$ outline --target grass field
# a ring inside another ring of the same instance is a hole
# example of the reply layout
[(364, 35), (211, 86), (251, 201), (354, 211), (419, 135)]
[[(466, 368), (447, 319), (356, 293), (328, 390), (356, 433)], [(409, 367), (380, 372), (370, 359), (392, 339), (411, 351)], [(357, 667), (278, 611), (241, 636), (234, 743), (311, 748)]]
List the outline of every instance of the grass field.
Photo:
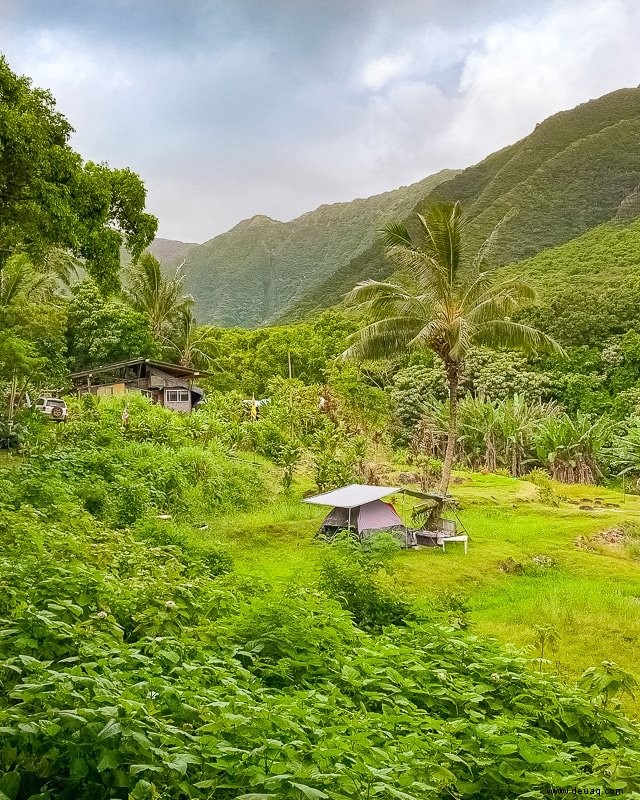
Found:
[[(471, 537), (467, 557), (461, 545), (451, 545), (444, 554), (436, 547), (400, 552), (395, 559), (396, 579), (417, 604), (427, 608), (444, 605), (452, 594), (464, 597), (471, 610), (469, 618), (474, 629), (529, 650), (532, 658), (539, 656), (536, 627), (552, 626), (557, 637), (556, 646), (544, 655), (552, 662), (543, 666), (571, 680), (587, 667), (608, 660), (640, 675), (640, 538), (633, 538), (633, 523), (640, 525), (640, 498), (599, 487), (555, 486), (560, 503), (556, 506), (540, 502), (537, 486), (527, 481), (492, 475), (461, 475), (453, 490), (461, 506), (459, 517)], [(311, 487), (305, 484), (289, 500), (275, 494), (273, 502), (259, 511), (210, 520), (210, 534), (228, 543), (239, 571), (284, 586), (290, 583), (313, 584), (325, 545), (315, 543), (313, 537), (323, 516), (323, 509), (300, 503), (301, 491)], [(626, 526), (632, 534), (625, 545), (601, 541), (598, 533)], [(640, 697), (624, 704), (640, 717)], [(408, 517), (411, 509), (400, 498), (395, 506)]]

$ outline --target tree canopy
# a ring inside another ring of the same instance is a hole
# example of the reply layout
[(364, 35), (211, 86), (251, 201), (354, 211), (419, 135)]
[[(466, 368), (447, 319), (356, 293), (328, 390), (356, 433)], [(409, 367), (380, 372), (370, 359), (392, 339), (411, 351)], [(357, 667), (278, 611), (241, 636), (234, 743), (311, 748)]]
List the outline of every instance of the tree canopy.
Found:
[(140, 178), (128, 169), (113, 169), (104, 164), (85, 162), (68, 143), (73, 129), (65, 117), (56, 110), (55, 101), (49, 92), (32, 87), (30, 79), (13, 74), (4, 56), (0, 56), (0, 271), (11, 254), (25, 252), (38, 265), (52, 247), (68, 250), (84, 260), (85, 268), (101, 287), (113, 289), (119, 284), (120, 249), (123, 243), (135, 258), (150, 244), (156, 232), (157, 220), (145, 211), (146, 191)]

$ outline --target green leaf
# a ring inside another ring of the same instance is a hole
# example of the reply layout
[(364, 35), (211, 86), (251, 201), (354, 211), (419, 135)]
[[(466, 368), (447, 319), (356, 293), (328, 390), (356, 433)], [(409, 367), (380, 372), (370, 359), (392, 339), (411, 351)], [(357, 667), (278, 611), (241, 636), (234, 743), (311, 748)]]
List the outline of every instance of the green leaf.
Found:
[(101, 772), (107, 769), (115, 769), (119, 767), (120, 763), (118, 751), (103, 751), (102, 755), (97, 766), (97, 770)]
[(271, 793), (252, 793), (248, 794), (244, 794), (240, 796), (238, 796), (233, 800), (270, 800), (270, 798), (276, 798), (277, 796)]
[(0, 776), (0, 794), (4, 795), (9, 800), (15, 800), (19, 792), (21, 781), (21, 777), (19, 773), (15, 772), (10, 772)]
[(122, 729), (120, 724), (114, 720), (109, 720), (103, 728), (98, 734), (99, 738), (109, 738), (116, 735), (120, 733)]
[(70, 777), (74, 780), (80, 780), (85, 777), (89, 772), (89, 767), (85, 759), (81, 758), (72, 758), (70, 766)]
[(388, 785), (385, 789), (391, 795), (399, 800), (416, 800), (415, 796), (409, 794), (396, 789)]
[(292, 786), (300, 790), (306, 798), (309, 798), (309, 800), (323, 800), (324, 798), (328, 798), (328, 795), (322, 791), (306, 785), (294, 782), (290, 782)]
[(128, 796), (128, 800), (150, 800), (157, 795), (152, 784), (144, 780), (140, 780)]
[(521, 741), (518, 748), (520, 754), (528, 763), (535, 764), (542, 764), (554, 760), (555, 755), (539, 748), (530, 746), (526, 741)]
[(150, 764), (132, 764), (129, 769), (129, 772), (134, 775), (145, 771), (160, 772), (162, 771), (162, 768), (156, 765)]

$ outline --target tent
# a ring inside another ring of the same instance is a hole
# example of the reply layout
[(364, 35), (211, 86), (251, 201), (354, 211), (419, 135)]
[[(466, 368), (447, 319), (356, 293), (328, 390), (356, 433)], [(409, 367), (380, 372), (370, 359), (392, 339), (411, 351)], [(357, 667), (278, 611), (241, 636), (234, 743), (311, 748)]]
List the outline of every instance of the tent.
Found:
[(382, 498), (401, 490), (398, 487), (373, 486), (353, 484), (333, 491), (305, 499), (304, 502), (317, 505), (332, 506), (332, 509), (325, 518), (320, 529), (320, 534), (331, 536), (342, 530), (352, 530), (361, 538), (366, 538), (375, 532), (390, 531), (401, 535), (402, 541), (406, 543), (406, 528), (393, 506), (389, 503), (382, 502)]

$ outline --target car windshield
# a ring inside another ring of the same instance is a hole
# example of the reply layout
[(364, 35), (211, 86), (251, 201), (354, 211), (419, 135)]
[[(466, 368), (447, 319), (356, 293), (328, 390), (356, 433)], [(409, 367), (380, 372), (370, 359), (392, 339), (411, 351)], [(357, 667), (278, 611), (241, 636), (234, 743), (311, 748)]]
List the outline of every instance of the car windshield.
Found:
[(46, 399), (46, 404), (50, 406), (54, 406), (64, 408), (65, 406), (65, 401), (57, 399)]

